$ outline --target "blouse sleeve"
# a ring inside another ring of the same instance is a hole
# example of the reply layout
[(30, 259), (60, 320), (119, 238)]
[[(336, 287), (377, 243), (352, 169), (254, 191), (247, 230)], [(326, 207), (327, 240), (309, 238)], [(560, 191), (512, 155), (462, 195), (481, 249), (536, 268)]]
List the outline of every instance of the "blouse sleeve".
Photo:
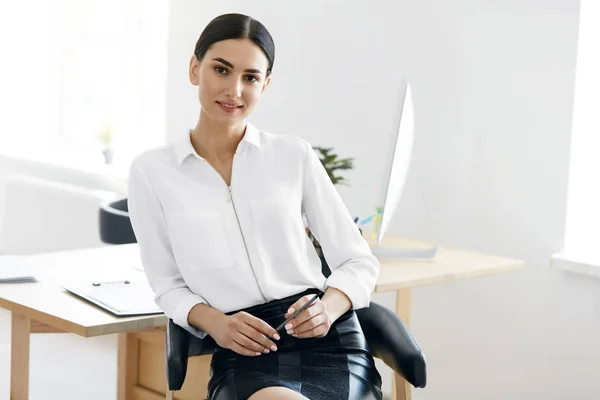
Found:
[(163, 210), (159, 200), (148, 178), (135, 161), (130, 168), (128, 195), (128, 206), (132, 225), (140, 249), (141, 259), (148, 281), (155, 294), (155, 300), (157, 304), (169, 318), (173, 319), (174, 323), (182, 327), (192, 334), (201, 339), (207, 334), (188, 323), (188, 314), (194, 306), (200, 303), (207, 304), (206, 300), (201, 296), (191, 291), (184, 280), (175, 261), (167, 231)]
[(320, 243), (326, 260), (332, 272), (326, 283), (326, 287), (333, 287), (345, 293), (351, 301), (353, 310), (369, 306), (370, 296), (375, 287), (379, 272), (379, 262), (373, 255), (368, 244), (361, 234), (357, 226), (316, 154), (309, 143), (305, 141), (306, 147), (306, 155), (304, 185), (302, 206), (312, 233)]

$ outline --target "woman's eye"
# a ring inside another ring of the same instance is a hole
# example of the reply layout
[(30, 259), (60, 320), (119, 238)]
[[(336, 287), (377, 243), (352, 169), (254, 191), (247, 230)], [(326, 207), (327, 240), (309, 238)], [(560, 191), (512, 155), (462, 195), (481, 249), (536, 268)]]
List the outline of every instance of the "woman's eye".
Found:
[(251, 75), (247, 75), (246, 77), (246, 81), (247, 80), (251, 82), (257, 82), (260, 80), (255, 76)]
[(227, 73), (227, 70), (225, 68), (217, 66), (217, 67), (214, 68), (217, 73), (221, 75), (223, 75)]

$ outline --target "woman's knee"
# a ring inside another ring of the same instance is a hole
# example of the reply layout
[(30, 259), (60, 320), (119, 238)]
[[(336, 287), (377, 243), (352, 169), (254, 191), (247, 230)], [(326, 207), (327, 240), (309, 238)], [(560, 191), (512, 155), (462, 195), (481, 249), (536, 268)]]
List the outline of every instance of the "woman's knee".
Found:
[(248, 400), (307, 400), (307, 398), (295, 391), (285, 387), (274, 386), (262, 389), (256, 392), (250, 396)]

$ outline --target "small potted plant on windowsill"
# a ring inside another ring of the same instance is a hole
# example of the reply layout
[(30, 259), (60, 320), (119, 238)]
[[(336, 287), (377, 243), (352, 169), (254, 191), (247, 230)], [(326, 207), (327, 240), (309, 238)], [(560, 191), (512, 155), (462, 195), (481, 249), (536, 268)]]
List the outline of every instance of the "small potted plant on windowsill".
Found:
[[(342, 176), (337, 175), (338, 171), (349, 170), (354, 168), (354, 158), (341, 158), (336, 154), (332, 152), (333, 148), (323, 148), (325, 147), (314, 146), (313, 149), (318, 152), (319, 158), (329, 177), (334, 185), (344, 185), (349, 186), (346, 179)], [(331, 272), (327, 264), (322, 249), (318, 241), (307, 226), (306, 231), (315, 248), (317, 253), (321, 260), (323, 273), (327, 278)]]
[(112, 147), (114, 136), (113, 130), (107, 126), (99, 131), (97, 135), (98, 140), (102, 144), (103, 148), (102, 152), (104, 159), (105, 164), (109, 165), (112, 163), (114, 155), (114, 151)]

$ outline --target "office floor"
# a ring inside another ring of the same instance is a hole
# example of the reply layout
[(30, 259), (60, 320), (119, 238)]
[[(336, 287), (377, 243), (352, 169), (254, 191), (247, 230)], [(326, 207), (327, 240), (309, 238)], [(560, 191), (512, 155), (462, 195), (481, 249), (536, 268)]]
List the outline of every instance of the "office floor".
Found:
[[(32, 336), (31, 343), (30, 374), (30, 400), (51, 400), (55, 399), (66, 400), (108, 400), (116, 398), (117, 337), (113, 335), (97, 338), (84, 339), (75, 335), (65, 334), (37, 334)], [(10, 313), (0, 308), (0, 400), (9, 400), (10, 374)]]

